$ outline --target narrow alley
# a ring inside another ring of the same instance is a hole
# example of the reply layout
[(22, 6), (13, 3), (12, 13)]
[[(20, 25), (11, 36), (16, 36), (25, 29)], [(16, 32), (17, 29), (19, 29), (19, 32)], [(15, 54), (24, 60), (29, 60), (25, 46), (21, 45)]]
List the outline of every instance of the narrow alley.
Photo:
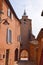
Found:
[(20, 61), (19, 61), (14, 64), (17, 65), (37, 65), (29, 61), (24, 61), (26, 60), (22, 61), (24, 60)]

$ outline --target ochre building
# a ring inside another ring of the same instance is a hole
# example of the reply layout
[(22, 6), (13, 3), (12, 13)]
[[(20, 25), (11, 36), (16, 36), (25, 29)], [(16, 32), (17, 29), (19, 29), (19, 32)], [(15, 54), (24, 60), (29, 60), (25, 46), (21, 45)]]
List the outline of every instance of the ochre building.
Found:
[(10, 2), (8, 1), (10, 0), (0, 0), (0, 65), (4, 65), (2, 64), (7, 65), (14, 65), (15, 63), (15, 61), (24, 60), (30, 61), (34, 63), (34, 65), (38, 65), (41, 64), (39, 65), (43, 64), (42, 62), (43, 60), (43, 27), (41, 30), (38, 35), (36, 39), (35, 38), (35, 37), (32, 33), (32, 20), (28, 18), (28, 17), (25, 10), (24, 9), (24, 13), (21, 19), (19, 20)]
[(20, 21), (16, 15), (15, 12), (12, 7), (9, 1), (10, 0), (0, 0), (0, 65), (14, 65), (14, 62), (18, 60), (19, 60), (19, 56), (20, 46), (20, 38), (19, 40), (20, 36), (20, 23), (21, 25)]

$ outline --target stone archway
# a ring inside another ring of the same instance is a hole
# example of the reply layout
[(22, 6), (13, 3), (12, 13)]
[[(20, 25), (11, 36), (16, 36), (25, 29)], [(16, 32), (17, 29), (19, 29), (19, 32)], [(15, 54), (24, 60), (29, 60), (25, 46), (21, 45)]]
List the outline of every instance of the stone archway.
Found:
[(22, 50), (20, 56), (20, 60), (28, 60), (29, 56), (29, 54), (27, 50)]

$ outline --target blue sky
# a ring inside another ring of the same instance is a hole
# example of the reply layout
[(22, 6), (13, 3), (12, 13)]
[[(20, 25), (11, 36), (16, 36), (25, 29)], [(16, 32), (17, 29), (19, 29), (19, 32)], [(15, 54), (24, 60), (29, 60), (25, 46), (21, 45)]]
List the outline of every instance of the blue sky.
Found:
[(32, 19), (32, 31), (35, 36), (37, 36), (41, 28), (43, 28), (43, 16), (42, 18), (41, 13), (43, 9), (43, 0), (10, 0), (11, 3), (19, 19), (20, 18), (21, 18), (23, 14), (24, 10), (25, 9), (28, 16), (28, 18)]

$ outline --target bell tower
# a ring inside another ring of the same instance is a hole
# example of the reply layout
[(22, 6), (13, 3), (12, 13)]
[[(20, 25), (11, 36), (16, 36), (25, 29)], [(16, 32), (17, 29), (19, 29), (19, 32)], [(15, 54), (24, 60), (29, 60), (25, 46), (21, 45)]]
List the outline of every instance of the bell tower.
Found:
[(29, 19), (26, 13), (26, 11), (25, 9), (21, 20), (21, 43), (25, 44), (29, 41), (27, 40), (30, 40), (31, 36), (30, 38), (32, 32), (31, 19)]

